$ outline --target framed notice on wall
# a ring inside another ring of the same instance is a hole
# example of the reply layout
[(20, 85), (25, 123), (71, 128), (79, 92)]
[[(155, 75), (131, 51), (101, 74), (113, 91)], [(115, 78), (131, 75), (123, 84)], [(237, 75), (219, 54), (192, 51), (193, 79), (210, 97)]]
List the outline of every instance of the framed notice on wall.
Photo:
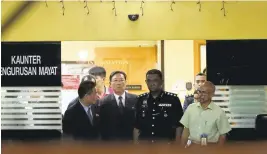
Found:
[(62, 79), (63, 87), (64, 90), (77, 90), (79, 86), (80, 82), (80, 76), (78, 75), (62, 75)]
[(49, 86), (61, 86), (61, 42), (2, 42), (1, 63), (1, 73), (2, 87), (9, 87), (32, 86), (36, 87)]

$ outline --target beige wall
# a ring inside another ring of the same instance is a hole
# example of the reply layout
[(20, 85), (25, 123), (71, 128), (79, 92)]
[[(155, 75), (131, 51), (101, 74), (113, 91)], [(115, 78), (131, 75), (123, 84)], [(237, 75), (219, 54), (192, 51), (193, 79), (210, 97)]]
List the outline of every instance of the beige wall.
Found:
[[(193, 81), (194, 78), (193, 73), (194, 68), (193, 62), (194, 64), (193, 51), (193, 40), (166, 40), (165, 43), (165, 87), (167, 91), (178, 93), (177, 89), (174, 88), (178, 81), (182, 81), (181, 85), (178, 86), (178, 90), (184, 89), (185, 87), (183, 82), (189, 81)], [(160, 45), (160, 41), (62, 41), (62, 61), (80, 61), (79, 52), (82, 51), (88, 51), (88, 59), (93, 58), (94, 52), (94, 47), (113, 47), (111, 46), (118, 47), (132, 47), (141, 45), (142, 46), (151, 46), (158, 45), (158, 68), (159, 70), (161, 65), (160, 62), (161, 56)]]
[(157, 67), (160, 71), (161, 69), (161, 41), (157, 41)]
[(193, 82), (194, 78), (194, 65), (193, 44), (193, 40), (166, 40), (164, 45), (164, 49), (165, 57), (164, 56), (165, 64), (165, 87), (166, 91), (177, 93), (179, 93), (180, 98), (182, 101), (186, 93), (185, 88), (185, 82), (189, 81)]
[(62, 53), (61, 57), (62, 61), (80, 61), (79, 52), (82, 51), (88, 51), (88, 60), (92, 60), (94, 57), (94, 51), (95, 47), (136, 47), (140, 46), (144, 47), (153, 46), (157, 45), (159, 43), (156, 41), (62, 41), (62, 45), (61, 48)]
[(201, 52), (200, 54), (200, 58), (201, 60), (200, 59), (201, 63), (201, 72), (203, 72), (203, 71), (206, 67), (206, 45), (201, 45), (200, 52)]

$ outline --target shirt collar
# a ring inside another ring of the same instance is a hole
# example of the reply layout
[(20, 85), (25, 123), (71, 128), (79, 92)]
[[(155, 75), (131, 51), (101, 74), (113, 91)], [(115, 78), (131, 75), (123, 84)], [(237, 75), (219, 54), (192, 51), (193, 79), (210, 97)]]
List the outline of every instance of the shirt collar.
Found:
[[(118, 100), (119, 100), (120, 95), (118, 95), (114, 93), (113, 93), (117, 101)], [(125, 90), (124, 92), (121, 96), (124, 101), (125, 98)]]
[[(215, 103), (211, 102), (208, 106), (207, 109), (209, 109), (213, 110), (213, 104)], [(196, 102), (198, 107), (201, 108), (202, 108), (200, 102)]]
[(107, 95), (108, 94), (112, 94), (113, 93), (111, 88), (105, 86), (105, 94)]
[(104, 87), (105, 91), (104, 94), (109, 94), (109, 88), (105, 86)]
[(151, 93), (149, 93), (148, 97), (154, 100), (157, 100), (161, 98), (162, 96), (163, 98), (164, 92), (163, 90), (162, 90), (159, 95), (155, 98), (153, 97)]
[(88, 106), (84, 106), (86, 105), (82, 104), (80, 100), (79, 101), (80, 103), (86, 112), (88, 111), (86, 110), (90, 109), (88, 108), (92, 106), (90, 105)]

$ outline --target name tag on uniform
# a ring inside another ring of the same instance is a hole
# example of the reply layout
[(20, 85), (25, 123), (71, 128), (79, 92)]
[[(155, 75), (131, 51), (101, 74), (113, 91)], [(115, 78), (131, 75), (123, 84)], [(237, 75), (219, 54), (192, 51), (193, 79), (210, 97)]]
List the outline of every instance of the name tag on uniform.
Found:
[(173, 105), (171, 104), (159, 104), (160, 107), (171, 107)]

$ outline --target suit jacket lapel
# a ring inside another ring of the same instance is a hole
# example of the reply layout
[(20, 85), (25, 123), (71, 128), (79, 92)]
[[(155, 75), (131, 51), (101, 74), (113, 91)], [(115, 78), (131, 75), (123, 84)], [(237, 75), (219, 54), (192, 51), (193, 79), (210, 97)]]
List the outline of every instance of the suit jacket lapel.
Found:
[(130, 102), (129, 104), (130, 100), (129, 95), (126, 91), (125, 93), (125, 107), (130, 107)]
[(81, 106), (80, 102), (76, 102), (78, 103), (76, 104), (78, 109), (81, 110), (79, 112), (81, 116), (81, 118), (83, 118), (87, 120), (88, 120), (88, 122), (92, 127), (92, 125), (88, 116), (82, 105)]
[(77, 108), (82, 111), (79, 112), (83, 115), (87, 116), (87, 115), (83, 107), (80, 103), (79, 100), (76, 104)]

